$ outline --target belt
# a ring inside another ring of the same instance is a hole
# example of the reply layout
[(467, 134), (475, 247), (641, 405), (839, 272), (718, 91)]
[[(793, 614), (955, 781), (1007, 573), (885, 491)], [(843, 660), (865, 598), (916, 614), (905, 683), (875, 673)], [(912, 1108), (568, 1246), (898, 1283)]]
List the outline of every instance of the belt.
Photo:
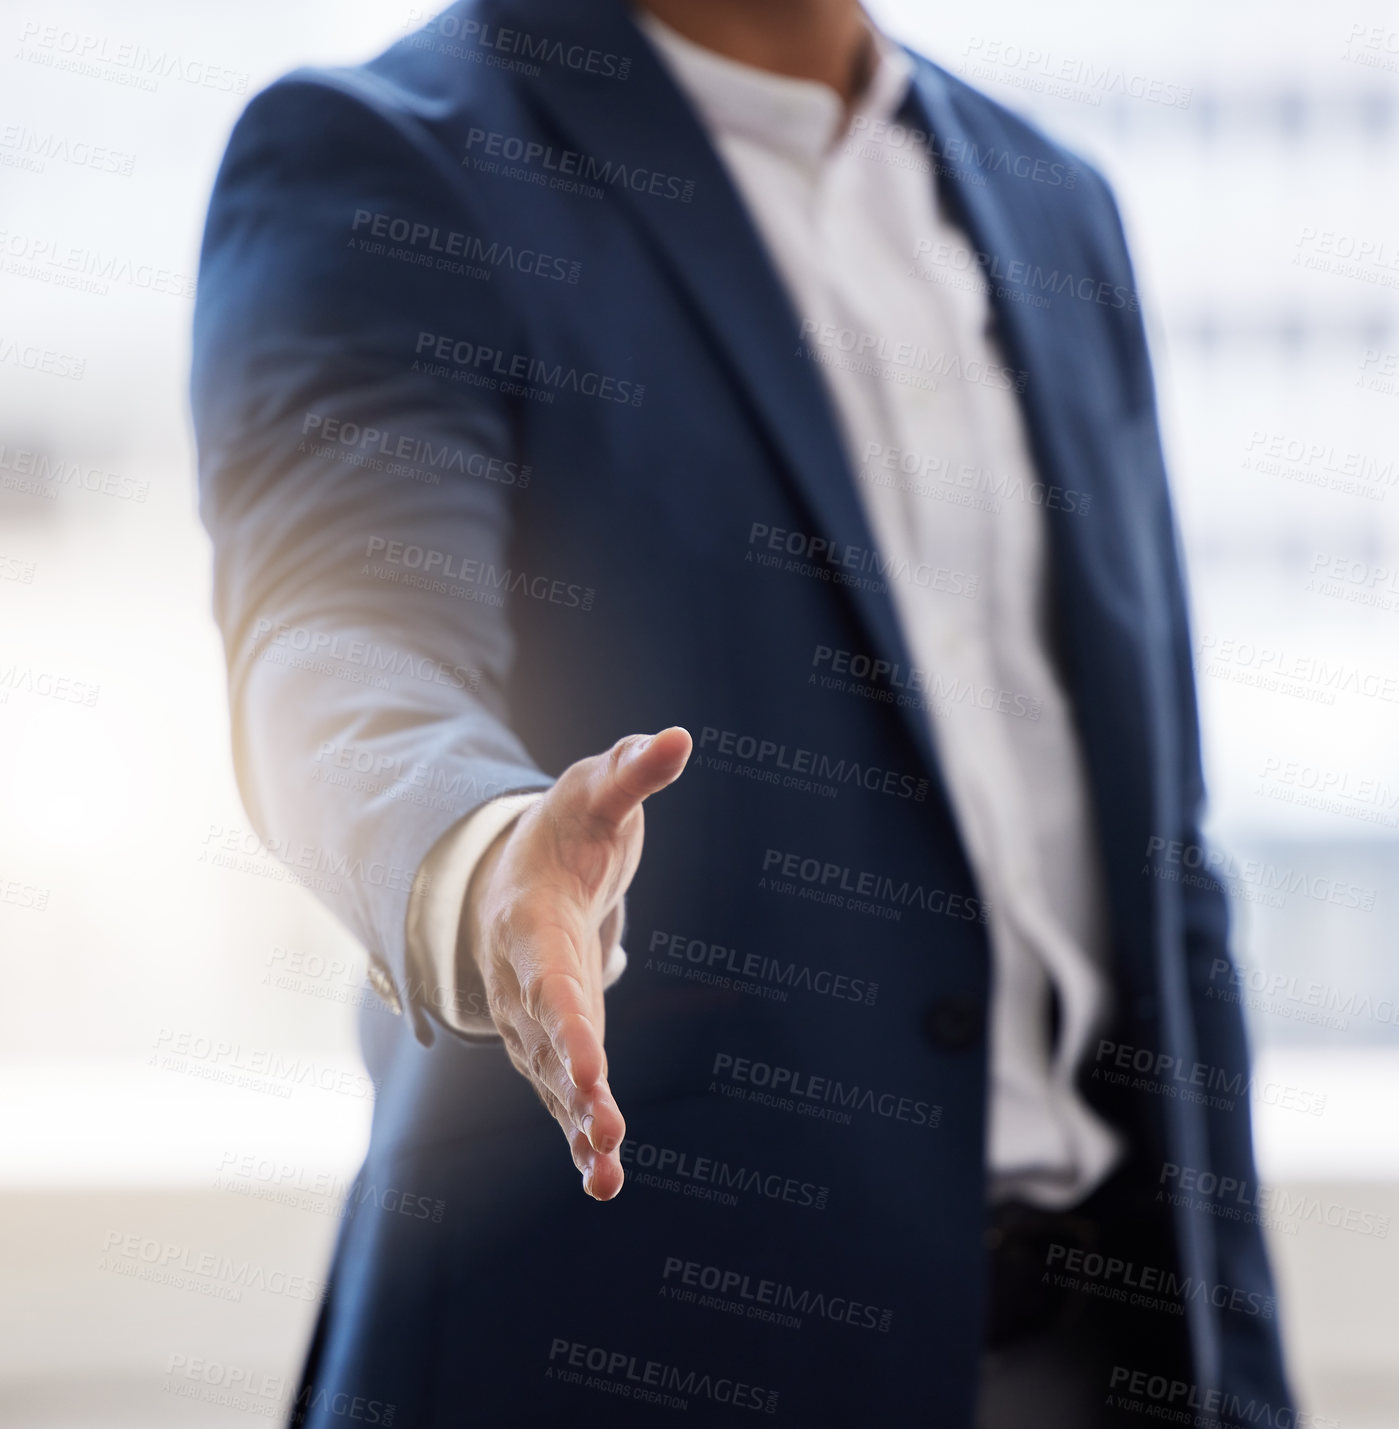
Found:
[[(988, 1254), (988, 1299), (985, 1346), (994, 1350), (1048, 1328), (1056, 1321), (1068, 1298), (1068, 1290), (1059, 1286), (1048, 1271), (1051, 1263), (1062, 1260), (1064, 1249), (1090, 1252), (1103, 1248), (1104, 1224), (1085, 1207), (1063, 1212), (1047, 1211), (1021, 1202), (1006, 1202), (993, 1207), (985, 1235)], [(1050, 1259), (1053, 1247), (1061, 1250)]]

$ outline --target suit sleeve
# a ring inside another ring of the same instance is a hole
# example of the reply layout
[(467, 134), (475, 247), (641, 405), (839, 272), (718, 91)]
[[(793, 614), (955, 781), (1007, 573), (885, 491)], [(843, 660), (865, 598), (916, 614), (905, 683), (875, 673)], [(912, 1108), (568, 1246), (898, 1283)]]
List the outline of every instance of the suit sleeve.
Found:
[(236, 127), (217, 179), (206, 228), (195, 322), (192, 403), (198, 445), (201, 513), (214, 546), (214, 609), (226, 649), (236, 772), (245, 807), (259, 836), (368, 948), (373, 986), (406, 1009), (424, 1045), (444, 1023), (435, 1011), (433, 972), (404, 932), (412, 901), (424, 892), (419, 870), (439, 838), (490, 799), (550, 785), (510, 727), (505, 692), (514, 649), (505, 600), (492, 574), (508, 567), (514, 488), (501, 479), (516, 457), (508, 401), (487, 387), (444, 379), (428, 358), (443, 333), (504, 351), (511, 323), (491, 284), (443, 270), (428, 251), (374, 239), (375, 230), (423, 223), (443, 233), (478, 231), (452, 157), (432, 141), (429, 126), (359, 79), (303, 72), (257, 96)]
[[(1218, 973), (1231, 968), (1229, 898), (1220, 880), (1202, 866), (1181, 887), (1184, 954), (1198, 1059), (1243, 1089), (1240, 1095), (1211, 1102), (1206, 1113), (1212, 1172), (1256, 1192), (1259, 1182), (1252, 1152), (1250, 1050), (1241, 1007), (1229, 998), (1230, 979)], [(1154, 446), (1152, 465), (1163, 475), (1155, 490), (1152, 517), (1171, 640), (1170, 684), (1175, 700), (1179, 825), (1173, 835), (1186, 847), (1205, 848), (1202, 821), (1206, 800), (1188, 595), (1181, 539), (1164, 471), (1149, 350), (1139, 311), (1133, 311), (1118, 328), (1126, 367), (1132, 374), (1131, 407), (1142, 414), (1145, 436)], [(1239, 1396), (1264, 1399), (1288, 1392), (1275, 1321), (1275, 1288), (1263, 1237), (1254, 1226), (1222, 1220), (1214, 1230), (1219, 1282), (1255, 1296), (1260, 1313), (1221, 1315), (1226, 1381)], [(1106, 183), (1099, 180), (1109, 206), (1116, 251), (1112, 260), (1135, 294), (1135, 281), (1118, 210)]]
[[(1110, 242), (1102, 262), (1135, 301), (1115, 315), (1114, 336), (1126, 387), (1125, 398), (1142, 441), (1152, 445), (1150, 467), (1162, 474), (1152, 492), (1151, 528), (1156, 544), (1156, 563), (1164, 586), (1166, 624), (1172, 641), (1170, 678), (1176, 706), (1179, 827), (1168, 832), (1185, 845), (1203, 845), (1202, 820), (1206, 802), (1188, 595), (1183, 551), (1162, 455), (1152, 365), (1131, 260), (1117, 204), (1104, 178), (1084, 165), (1101, 192), (1107, 213)], [(1212, 876), (1201, 876), (1181, 885), (1192, 979), (1216, 957), (1227, 956), (1229, 925), (1228, 899), (1222, 884)]]

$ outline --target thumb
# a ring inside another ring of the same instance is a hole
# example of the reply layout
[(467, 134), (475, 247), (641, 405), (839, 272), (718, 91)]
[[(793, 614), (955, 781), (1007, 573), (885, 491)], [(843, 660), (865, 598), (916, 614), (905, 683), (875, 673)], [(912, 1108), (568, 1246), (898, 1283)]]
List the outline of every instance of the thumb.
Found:
[(621, 739), (605, 753), (586, 762), (589, 766), (581, 792), (583, 803), (593, 817), (610, 826), (619, 825), (649, 797), (675, 781), (684, 769), (692, 750), (692, 738), (683, 727), (671, 726), (653, 735), (633, 735)]

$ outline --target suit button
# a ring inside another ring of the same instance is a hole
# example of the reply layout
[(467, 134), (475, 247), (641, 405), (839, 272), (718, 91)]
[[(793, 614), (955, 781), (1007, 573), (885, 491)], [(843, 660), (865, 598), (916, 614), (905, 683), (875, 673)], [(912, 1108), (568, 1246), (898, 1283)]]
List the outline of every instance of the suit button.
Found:
[(973, 1046), (980, 1040), (983, 1030), (984, 1006), (970, 997), (950, 996), (937, 999), (928, 1006), (923, 1018), (923, 1030), (928, 1039), (936, 1047), (945, 1051), (961, 1051)]

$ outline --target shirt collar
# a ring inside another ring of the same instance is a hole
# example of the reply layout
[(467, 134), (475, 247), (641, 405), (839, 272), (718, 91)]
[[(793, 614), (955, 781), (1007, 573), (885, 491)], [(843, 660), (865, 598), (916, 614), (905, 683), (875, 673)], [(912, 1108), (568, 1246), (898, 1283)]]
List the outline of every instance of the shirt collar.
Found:
[(902, 104), (911, 82), (913, 66), (906, 53), (870, 24), (875, 46), (875, 69), (844, 126), (841, 122), (844, 106), (836, 91), (822, 82), (786, 76), (736, 61), (687, 39), (646, 9), (637, 9), (635, 21), (653, 43), (676, 83), (689, 98), (712, 136), (738, 135), (812, 165), (821, 163), (858, 117), (864, 123), (891, 119)]

